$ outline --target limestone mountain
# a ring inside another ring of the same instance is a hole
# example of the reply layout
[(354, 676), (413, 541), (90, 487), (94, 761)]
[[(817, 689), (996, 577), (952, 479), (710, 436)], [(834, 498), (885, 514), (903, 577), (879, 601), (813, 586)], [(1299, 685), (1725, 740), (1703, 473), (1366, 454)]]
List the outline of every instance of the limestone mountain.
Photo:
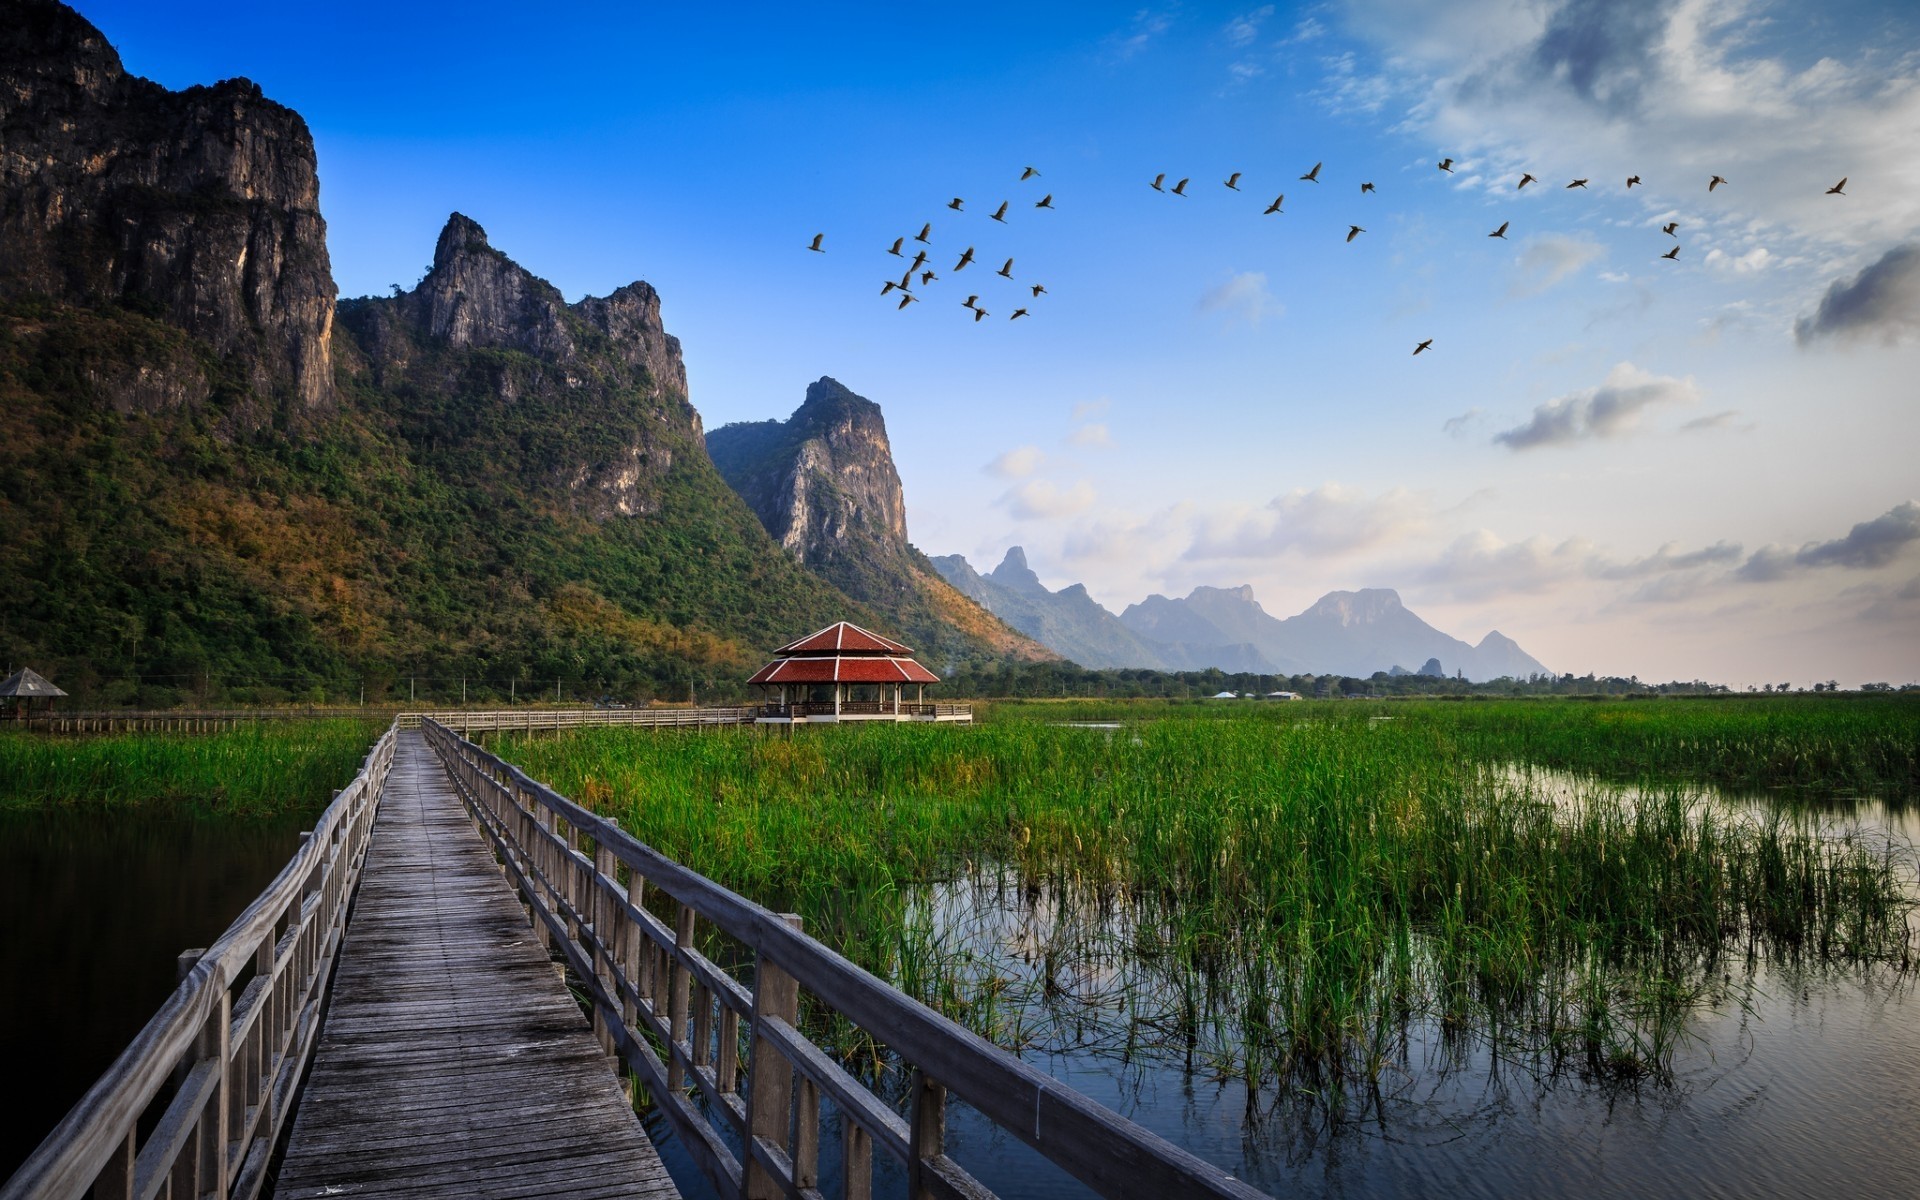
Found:
[(937, 557), (930, 561), (950, 583), (1020, 631), (1080, 665), (1092, 668), (1202, 669), (1217, 664), (1229, 670), (1271, 671), (1250, 646), (1188, 644), (1174, 637), (1165, 641), (1143, 636), (1128, 627), (1091, 597), (1083, 585), (1075, 584), (1056, 592), (1047, 589), (1029, 565), (1021, 547), (1011, 547), (1001, 562), (989, 575), (980, 575), (962, 555)]
[(808, 386), (802, 405), (786, 420), (732, 423), (707, 433), (706, 448), (717, 468), (758, 517), (768, 533), (794, 557), (850, 595), (886, 613), (930, 661), (955, 655), (976, 656), (982, 649), (1030, 660), (1054, 657), (1044, 646), (1018, 633), (946, 581), (908, 539), (903, 488), (893, 459), (881, 407), (826, 376)]
[(212, 405), (227, 428), (251, 430), (276, 421), (295, 425), (328, 409), (332, 400), (331, 332), (334, 298), (313, 143), (303, 120), (242, 77), (176, 92), (127, 73), (105, 36), (65, 5), (46, 0), (8, 0), (0, 36), (0, 300), (38, 299), (84, 308), (115, 306), (156, 318), (194, 338), (198, 355), (173, 347), (135, 363), (118, 358), (100, 363), (89, 386), (118, 411)]
[(1199, 586), (1181, 601), (1155, 595), (1121, 613), (1120, 620), (1142, 634), (1170, 627), (1172, 612), (1178, 612), (1186, 630), (1213, 628), (1221, 641), (1243, 639), (1286, 673), (1335, 674), (1361, 678), (1408, 663), (1434, 659), (1474, 681), (1548, 673), (1545, 667), (1496, 630), (1475, 646), (1440, 632), (1406, 608), (1391, 588), (1331, 592), (1300, 614), (1280, 620), (1266, 613), (1247, 586), (1228, 589)]
[[(849, 597), (782, 551), (709, 460), (675, 340), (664, 330), (659, 296), (643, 282), (573, 303), (490, 244), (479, 224), (455, 213), (440, 234), (429, 272), (410, 292), (334, 303), (312, 142), (301, 119), (242, 80), (177, 93), (128, 75), (99, 31), (52, 0), (13, 0), (0, 30), (0, 569), (11, 582), (0, 641), (75, 694), (98, 700), (342, 698), (422, 691), (478, 697), (562, 685), (636, 696), (734, 691), (762, 653), (840, 617), (900, 633), (885, 612)], [(953, 654), (992, 655), (989, 639), (952, 634)]]

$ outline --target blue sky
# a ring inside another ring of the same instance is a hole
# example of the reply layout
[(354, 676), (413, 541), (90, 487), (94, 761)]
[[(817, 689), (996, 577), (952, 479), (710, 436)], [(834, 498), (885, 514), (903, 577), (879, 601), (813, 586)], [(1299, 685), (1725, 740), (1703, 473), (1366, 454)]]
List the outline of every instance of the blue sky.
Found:
[[(1441, 627), (1472, 640), (1497, 627), (1557, 669), (1750, 682), (1920, 678), (1920, 250), (1920, 74), (1920, 28), (1905, 6), (1708, 0), (1375, 0), (1307, 5), (795, 7), (639, 12), (632, 6), (134, 4), (80, 3), (137, 72), (176, 87), (244, 74), (304, 115), (315, 133), (335, 275), (345, 296), (413, 285), (450, 210), (481, 221), (495, 245), (575, 298), (646, 278), (685, 348), (692, 399), (710, 425), (788, 414), (812, 379), (830, 374), (885, 408), (917, 545), (990, 566), (1015, 543), (1054, 586), (1081, 580), (1115, 610), (1150, 593), (1246, 582), (1281, 616), (1338, 587), (1391, 586)], [(877, 294), (902, 265), (884, 247), (929, 220), (936, 281), (906, 313)], [(1183, 198), (1147, 187), (1159, 171), (1193, 180)], [(994, 316), (976, 324), (959, 302), (971, 292)], [(955, 276), (953, 259), (971, 244), (980, 261)]]

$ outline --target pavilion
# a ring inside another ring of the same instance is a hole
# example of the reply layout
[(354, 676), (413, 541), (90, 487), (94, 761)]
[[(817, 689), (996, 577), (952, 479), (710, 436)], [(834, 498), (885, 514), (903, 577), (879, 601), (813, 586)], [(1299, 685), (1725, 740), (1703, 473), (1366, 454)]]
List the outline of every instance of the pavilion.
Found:
[(31, 714), (35, 700), (49, 703), (53, 698), (66, 697), (66, 693), (30, 668), (23, 668), (0, 682), (0, 717), (13, 718)]
[[(781, 725), (851, 721), (930, 721), (971, 722), (969, 705), (930, 703), (924, 698), (926, 685), (940, 683), (939, 677), (912, 659), (912, 649), (843, 620), (777, 649), (774, 659), (747, 681), (763, 689), (766, 699), (756, 718), (757, 723)], [(908, 687), (915, 689), (912, 699), (905, 695)]]

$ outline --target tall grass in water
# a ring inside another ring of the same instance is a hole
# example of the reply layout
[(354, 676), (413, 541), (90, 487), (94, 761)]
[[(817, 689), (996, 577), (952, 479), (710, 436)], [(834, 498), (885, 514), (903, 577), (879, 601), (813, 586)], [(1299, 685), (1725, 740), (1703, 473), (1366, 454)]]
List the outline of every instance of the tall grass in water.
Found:
[[(1479, 761), (1454, 720), (1395, 705), (1400, 721), (1373, 721), (1364, 706), (1298, 706), (1301, 716), (1151, 722), (1114, 731), (1011, 721), (972, 728), (900, 727), (813, 730), (788, 740), (748, 732), (676, 738), (622, 731), (585, 731), (555, 740), (503, 739), (502, 752), (672, 856), (768, 905), (802, 912), (815, 936), (1007, 1044), (1101, 1044), (1125, 1053), (1182, 1056), (1195, 1070), (1246, 1080), (1250, 1097), (1309, 1094), (1335, 1106), (1366, 1097), (1404, 1059), (1407, 1039), (1421, 1030), (1527, 1057), (1541, 1069), (1623, 1079), (1665, 1072), (1690, 1007), (1713, 992), (1730, 956), (1820, 964), (1909, 963), (1909, 862), (1892, 849), (1718, 806), (1677, 784), (1626, 797), (1615, 787), (1553, 798), (1532, 776)], [(966, 924), (983, 888), (1010, 889), (1026, 928)]]
[(82, 806), (138, 809), (184, 815), (258, 817), (319, 811), (352, 776), (384, 723), (347, 718), (261, 723), (213, 734), (145, 733), (79, 738), (59, 738), (27, 733), (0, 733), (0, 811)]

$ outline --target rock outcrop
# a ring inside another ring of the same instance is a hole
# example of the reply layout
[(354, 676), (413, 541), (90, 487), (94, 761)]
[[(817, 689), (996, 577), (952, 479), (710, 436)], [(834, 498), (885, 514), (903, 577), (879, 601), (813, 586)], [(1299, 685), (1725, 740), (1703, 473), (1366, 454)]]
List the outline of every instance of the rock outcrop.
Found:
[(702, 421), (689, 402), (679, 341), (663, 329), (658, 293), (643, 281), (569, 305), (556, 288), (491, 246), (481, 225), (457, 212), (450, 216), (437, 241), (432, 267), (416, 287), (397, 296), (341, 301), (341, 327), (352, 336), (361, 357), (348, 366), (384, 393), (414, 397), (419, 405), (405, 414), (411, 435), (433, 441), (463, 439), (478, 455), (475, 470), (517, 468), (537, 487), (564, 498), (570, 508), (596, 520), (644, 515), (659, 510), (663, 480), (681, 456), (701, 456)]
[(334, 401), (331, 337), (335, 295), (319, 204), (314, 143), (303, 120), (242, 77), (176, 92), (129, 74), (102, 34), (73, 10), (52, 0), (10, 0), (0, 27), (0, 300), (42, 298), (83, 307), (121, 305), (166, 321), (198, 339), (215, 357), (213, 372), (187, 362), (149, 367), (145, 377), (101, 380), (101, 388), (116, 408), (191, 404), (213, 395), (230, 403), (227, 425), (242, 429), (324, 413)]
[(706, 449), (729, 484), (749, 504), (767, 530), (788, 552), (849, 594), (890, 614), (925, 653), (956, 649), (968, 639), (989, 646), (994, 652), (1032, 660), (1054, 657), (1045, 647), (1019, 634), (974, 601), (956, 591), (908, 541), (904, 497), (880, 406), (826, 376), (808, 386), (802, 405), (787, 419), (729, 424), (706, 435)]

